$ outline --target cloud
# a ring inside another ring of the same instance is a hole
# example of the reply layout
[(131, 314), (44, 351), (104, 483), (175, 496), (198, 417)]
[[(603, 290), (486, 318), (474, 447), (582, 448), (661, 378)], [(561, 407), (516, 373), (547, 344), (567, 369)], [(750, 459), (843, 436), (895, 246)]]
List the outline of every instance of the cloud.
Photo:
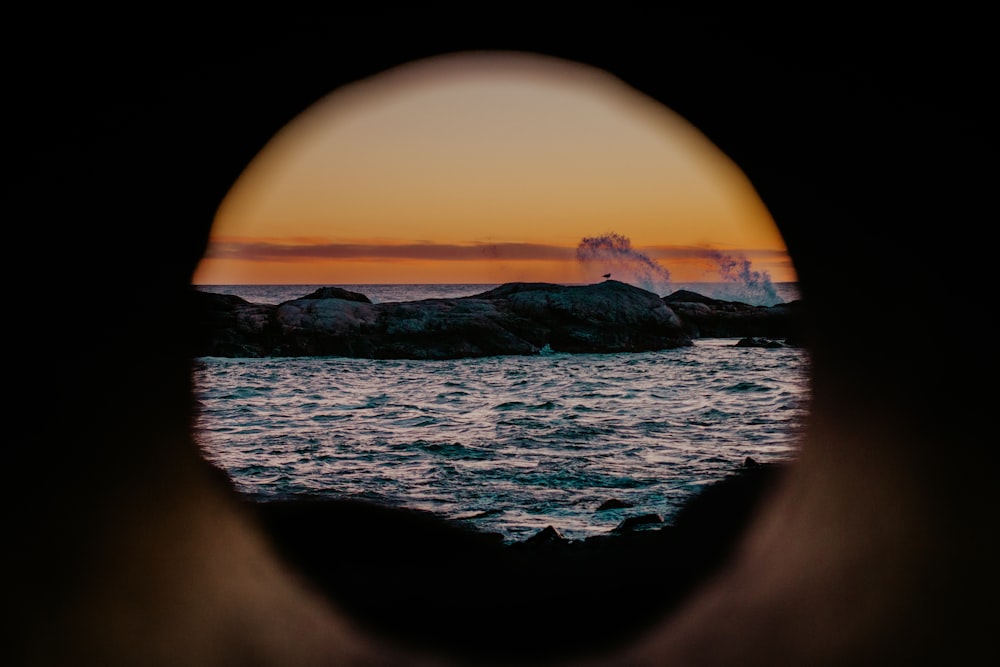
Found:
[(525, 243), (455, 244), (418, 243), (400, 244), (310, 243), (295, 244), (260, 241), (220, 240), (209, 244), (205, 257), (211, 259), (274, 262), (314, 261), (319, 259), (370, 260), (397, 260), (401, 259), (447, 261), (516, 260), (573, 260), (575, 256), (573, 248), (550, 245)]
[(714, 263), (722, 256), (753, 257), (759, 260), (780, 261), (787, 258), (787, 251), (772, 249), (731, 249), (724, 251), (707, 247), (693, 246), (649, 246), (644, 248), (644, 253), (650, 258), (658, 260), (676, 260), (693, 259), (710, 260)]
[[(579, 249), (548, 244), (514, 243), (443, 244), (430, 242), (417, 242), (402, 244), (368, 243), (333, 243), (323, 240), (304, 239), (276, 241), (231, 238), (212, 240), (204, 257), (212, 259), (270, 262), (312, 261), (325, 259), (362, 260), (397, 260), (402, 259), (443, 261), (520, 260), (538, 260), (575, 262), (580, 260)], [(753, 257), (760, 261), (779, 261), (788, 255), (782, 251), (766, 249), (734, 249), (723, 252), (711, 248), (692, 246), (647, 246), (640, 252), (629, 245), (626, 253), (640, 257), (648, 264), (660, 260), (706, 260), (716, 265), (721, 257)], [(616, 248), (597, 245), (592, 254), (603, 255), (610, 253)]]

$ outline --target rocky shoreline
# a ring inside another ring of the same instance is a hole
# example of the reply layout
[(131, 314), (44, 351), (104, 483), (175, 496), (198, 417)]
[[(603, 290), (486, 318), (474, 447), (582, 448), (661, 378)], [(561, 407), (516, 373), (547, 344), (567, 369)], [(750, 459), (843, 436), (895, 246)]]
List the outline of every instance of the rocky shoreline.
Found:
[(195, 328), (194, 357), (269, 357), (338, 356), (381, 359), (444, 359), (506, 355), (535, 355), (547, 350), (568, 353), (602, 353), (656, 351), (693, 345), (694, 339), (706, 337), (735, 337), (747, 339), (742, 344), (768, 347), (797, 344), (800, 329), (801, 301), (767, 307), (714, 299), (682, 289), (664, 297), (619, 281), (608, 280), (588, 286), (565, 286), (547, 283), (508, 283), (483, 293), (465, 297), (374, 304), (364, 294), (327, 286), (303, 297), (275, 305), (252, 303), (234, 295), (216, 294), (192, 289), (190, 307)]
[(382, 506), (360, 501), (314, 498), (246, 503), (285, 560), (320, 593), (376, 634), (424, 651), (447, 646), (456, 653), (480, 654), (488, 646), (493, 659), (528, 664), (559, 656), (586, 655), (630, 640), (674, 609), (724, 562), (761, 498), (777, 480), (784, 464), (759, 464), (751, 459), (689, 500), (670, 523), (627, 520), (609, 534), (569, 541), (551, 526), (522, 541), (508, 545), (499, 534), (479, 531), (467, 523), (442, 520), (427, 512)]

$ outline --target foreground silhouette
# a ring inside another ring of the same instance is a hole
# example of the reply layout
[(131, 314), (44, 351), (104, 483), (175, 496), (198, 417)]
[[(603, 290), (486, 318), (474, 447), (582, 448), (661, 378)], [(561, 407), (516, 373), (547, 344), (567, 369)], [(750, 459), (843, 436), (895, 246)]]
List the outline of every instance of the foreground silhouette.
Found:
[[(237, 501), (200, 456), (192, 438), (191, 341), (184, 303), (216, 209), (248, 161), (286, 122), (332, 89), (413, 59), (461, 49), (524, 49), (602, 67), (689, 119), (745, 171), (779, 225), (799, 274), (812, 376), (812, 408), (799, 459), (762, 503), (730, 559), (666, 617), (652, 615), (639, 633), (586, 656), (560, 651), (565, 621), (614, 616), (619, 611), (554, 589), (547, 662), (603, 665), (807, 665), (969, 664), (994, 651), (997, 584), (993, 458), (988, 385), (996, 354), (977, 340), (957, 340), (937, 323), (938, 308), (966, 314), (966, 330), (990, 331), (986, 318), (992, 257), (981, 230), (994, 209), (993, 150), (986, 21), (848, 16), (789, 26), (793, 18), (600, 9), (600, 15), (470, 14), (430, 10), (288, 16), (156, 17), (9, 13), (6, 93), (11, 172), (6, 179), (8, 274), (8, 399), (4, 559), (7, 665), (428, 665), (500, 663), (531, 634), (478, 632), (450, 642), (445, 632), (416, 647), (403, 632), (371, 632), (372, 611), (330, 602), (267, 535), (267, 524)], [(492, 572), (462, 565), (470, 598), (490, 592)], [(386, 559), (380, 583), (422, 575)], [(638, 606), (658, 595), (627, 576)], [(93, 293), (111, 288), (121, 297), (110, 307)], [(434, 604), (423, 597), (409, 601), (415, 617)], [(343, 569), (343, 582), (362, 588), (357, 572)], [(866, 331), (879, 331), (886, 344), (873, 345)], [(497, 597), (518, 597), (518, 590), (492, 590)], [(890, 293), (892, 305), (865, 295)]]
[[(444, 650), (470, 660), (489, 658), (519, 665), (582, 657), (632, 641), (675, 608), (727, 558), (754, 508), (782, 471), (778, 464), (750, 463), (703, 489), (665, 526), (660, 517), (632, 516), (611, 533), (570, 541), (551, 526), (522, 541), (506, 544), (500, 534), (483, 532), (461, 523), (444, 521), (425, 512), (380, 506), (369, 502), (315, 497), (249, 503), (278, 550), (320, 592), (375, 634), (423, 650)], [(518, 641), (498, 642), (496, 637), (516, 637)]]

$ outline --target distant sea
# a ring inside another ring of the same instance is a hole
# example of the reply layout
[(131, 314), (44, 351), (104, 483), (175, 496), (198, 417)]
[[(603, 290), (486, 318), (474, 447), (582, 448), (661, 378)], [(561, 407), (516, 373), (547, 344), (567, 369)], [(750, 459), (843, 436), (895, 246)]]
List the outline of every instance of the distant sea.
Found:
[[(545, 354), (533, 357), (496, 357), (440, 361), (374, 360), (333, 357), (253, 359), (204, 357), (197, 360), (194, 379), (199, 408), (196, 437), (205, 457), (228, 472), (240, 492), (253, 499), (285, 498), (304, 494), (362, 499), (428, 511), (519, 541), (551, 525), (571, 540), (606, 533), (630, 515), (659, 513), (668, 524), (683, 502), (705, 486), (735, 471), (748, 456), (760, 462), (793, 461), (809, 400), (806, 352), (797, 348), (738, 348), (735, 339), (698, 339), (692, 347), (644, 353), (602, 354)], [(496, 284), (450, 284), (446, 285), (336, 285), (365, 295), (375, 303), (473, 295), (494, 288)], [(257, 303), (276, 304), (308, 294), (322, 285), (230, 285), (197, 287), (206, 291), (233, 294)], [(733, 301), (738, 286), (713, 282), (674, 286)], [(799, 298), (794, 282), (772, 286), (780, 302)], [(623, 500), (629, 508), (597, 511), (609, 499)]]

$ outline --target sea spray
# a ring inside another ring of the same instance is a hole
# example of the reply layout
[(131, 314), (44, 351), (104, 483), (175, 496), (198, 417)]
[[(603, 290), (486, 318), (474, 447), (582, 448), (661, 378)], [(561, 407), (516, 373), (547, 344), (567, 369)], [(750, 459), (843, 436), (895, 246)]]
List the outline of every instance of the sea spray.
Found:
[(605, 274), (610, 274), (619, 280), (661, 295), (670, 292), (670, 271), (653, 259), (633, 248), (629, 238), (613, 232), (609, 232), (599, 236), (582, 238), (577, 248), (577, 258), (582, 263), (600, 270)]
[(734, 301), (738, 301), (754, 305), (774, 305), (782, 302), (767, 272), (752, 270), (751, 263), (748, 259), (724, 254), (713, 250), (710, 255), (718, 264), (720, 277), (725, 281), (720, 287), (720, 292), (724, 292), (723, 296), (713, 297)]
[[(578, 245), (576, 253), (579, 262), (603, 277), (610, 277), (664, 296), (677, 289), (688, 287), (683, 285), (672, 285), (670, 270), (652, 258), (633, 247), (629, 238), (616, 232), (608, 232), (599, 236), (583, 238)], [(768, 273), (764, 271), (753, 270), (751, 262), (743, 256), (728, 254), (706, 248), (704, 255), (715, 262), (720, 282), (713, 284), (699, 283), (701, 287), (697, 291), (708, 297), (756, 305), (769, 306), (783, 303)]]

